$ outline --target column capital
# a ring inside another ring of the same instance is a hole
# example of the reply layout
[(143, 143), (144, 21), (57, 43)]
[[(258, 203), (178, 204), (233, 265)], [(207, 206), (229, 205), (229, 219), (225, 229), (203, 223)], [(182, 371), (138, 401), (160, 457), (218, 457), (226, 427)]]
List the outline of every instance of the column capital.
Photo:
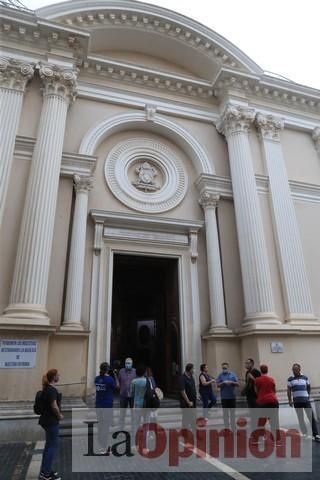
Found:
[(84, 193), (88, 193), (93, 187), (93, 177), (91, 176), (86, 176), (74, 175), (73, 180), (74, 178), (74, 188), (77, 194), (81, 192)]
[(217, 207), (220, 200), (220, 195), (213, 193), (207, 192), (203, 192), (205, 193), (202, 193), (199, 199), (199, 203), (203, 208), (204, 210), (210, 208), (215, 208)]
[(320, 156), (320, 127), (316, 127), (313, 131), (312, 135), (312, 139), (313, 139), (315, 143), (316, 149)]
[(40, 63), (39, 70), (39, 75), (42, 82), (42, 92), (44, 96), (56, 95), (62, 97), (71, 103), (74, 101), (77, 93), (77, 78), (79, 70), (76, 68), (71, 68), (62, 67), (55, 65)]
[(259, 136), (263, 139), (276, 141), (280, 141), (280, 133), (282, 129), (283, 131), (284, 125), (284, 121), (282, 118), (269, 114), (266, 115), (259, 112), (256, 116), (255, 120), (255, 124), (258, 130)]
[(229, 103), (226, 106), (224, 111), (221, 115), (219, 120), (216, 125), (218, 132), (221, 133), (227, 137), (231, 134), (241, 132), (245, 133), (249, 133), (252, 122), (253, 123), (255, 116), (255, 110), (247, 107), (237, 106)]
[(19, 91), (23, 92), (29, 80), (33, 77), (35, 65), (32, 63), (25, 62), (12, 58), (0, 57), (0, 88), (5, 88)]

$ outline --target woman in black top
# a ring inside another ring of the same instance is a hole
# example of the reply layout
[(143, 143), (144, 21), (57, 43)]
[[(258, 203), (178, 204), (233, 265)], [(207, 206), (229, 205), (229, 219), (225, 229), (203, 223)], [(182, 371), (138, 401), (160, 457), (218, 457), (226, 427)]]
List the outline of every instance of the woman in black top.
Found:
[(215, 379), (208, 374), (208, 369), (207, 364), (203, 364), (200, 366), (199, 385), (199, 392), (202, 400), (203, 406), (203, 414), (205, 419), (208, 420), (208, 413), (209, 409), (213, 407), (216, 403), (216, 398), (213, 392), (213, 383), (215, 383)]
[(42, 383), (43, 385), (43, 390), (41, 400), (43, 406), (42, 413), (39, 419), (39, 423), (45, 431), (46, 437), (45, 447), (43, 453), (41, 468), (39, 479), (42, 480), (60, 480), (62, 477), (52, 470), (53, 461), (58, 449), (59, 427), (59, 423), (63, 416), (61, 413), (61, 395), (55, 387), (59, 380), (59, 375), (57, 369), (50, 369), (43, 377)]

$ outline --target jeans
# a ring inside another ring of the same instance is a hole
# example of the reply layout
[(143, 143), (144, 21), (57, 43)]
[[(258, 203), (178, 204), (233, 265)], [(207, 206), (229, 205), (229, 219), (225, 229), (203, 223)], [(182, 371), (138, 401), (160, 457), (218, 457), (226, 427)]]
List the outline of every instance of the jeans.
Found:
[[(267, 403), (265, 404), (258, 405), (257, 414), (259, 418), (258, 423), (258, 428), (265, 428), (268, 419), (270, 424), (274, 440), (280, 441), (281, 439), (280, 433), (279, 418), (279, 403)], [(263, 410), (267, 408), (267, 411)], [(266, 415), (268, 416), (263, 416)]]
[(231, 429), (233, 433), (234, 432), (236, 431), (235, 416), (236, 399), (221, 399), (221, 402), (223, 411), (224, 425), (226, 429)]
[[(124, 430), (126, 412), (128, 407), (131, 409), (133, 409), (133, 399), (134, 398), (121, 395), (120, 396), (120, 430)], [(133, 422), (132, 410), (131, 411), (131, 424), (132, 426)]]
[(303, 434), (307, 434), (307, 429), (304, 418), (304, 410), (305, 410), (309, 421), (312, 428), (312, 434), (314, 437), (318, 434), (318, 430), (316, 422), (310, 401), (306, 401), (308, 402), (300, 402), (294, 403), (294, 407), (297, 415), (302, 435)]
[(98, 440), (100, 448), (106, 449), (104, 448), (108, 447), (108, 440), (110, 428), (112, 424), (112, 412), (113, 414), (112, 408), (97, 408), (96, 411), (98, 423)]
[(49, 476), (52, 471), (52, 466), (54, 458), (57, 452), (58, 447), (59, 431), (59, 424), (56, 425), (46, 426), (43, 427), (45, 431), (46, 435), (45, 447), (44, 448), (41, 467), (41, 472)]
[(216, 403), (216, 398), (213, 392), (211, 387), (210, 386), (210, 390), (204, 390), (200, 391), (200, 395), (202, 400), (203, 406), (203, 415), (206, 419), (208, 415), (208, 410), (213, 407)]

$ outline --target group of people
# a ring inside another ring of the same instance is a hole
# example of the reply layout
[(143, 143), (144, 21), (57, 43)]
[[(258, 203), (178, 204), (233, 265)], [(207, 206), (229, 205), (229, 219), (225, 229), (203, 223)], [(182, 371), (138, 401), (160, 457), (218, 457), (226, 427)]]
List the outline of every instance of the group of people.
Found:
[[(275, 380), (268, 374), (268, 365), (261, 365), (259, 369), (255, 368), (253, 358), (248, 358), (245, 362), (246, 373), (243, 387), (241, 392), (246, 399), (251, 418), (252, 429), (264, 427), (267, 421), (270, 420), (271, 431), (276, 432), (279, 440), (279, 401), (277, 397)], [(206, 422), (208, 418), (208, 412), (217, 402), (213, 389), (214, 384), (220, 393), (221, 405), (223, 412), (224, 426), (234, 432), (236, 428), (235, 414), (236, 404), (236, 387), (239, 387), (239, 381), (236, 374), (230, 371), (229, 364), (224, 361), (221, 373), (215, 378), (209, 375), (207, 364), (202, 364), (200, 368), (199, 381), (199, 392), (203, 406), (203, 414)], [(287, 395), (289, 405), (295, 408), (302, 436), (307, 438), (307, 428), (304, 416), (304, 411), (310, 423), (314, 440), (320, 443), (320, 435), (310, 399), (311, 386), (308, 377), (301, 373), (301, 365), (294, 363), (292, 367), (292, 374), (287, 381)], [(187, 364), (180, 382), (180, 406), (184, 409), (197, 406), (197, 398), (196, 383), (194, 377), (193, 364)], [(187, 428), (195, 428), (195, 412), (183, 410), (183, 425)], [(268, 418), (259, 418), (259, 409), (268, 409)]]
[[(105, 362), (100, 365), (100, 371), (95, 380), (95, 402), (98, 424), (98, 438), (101, 454), (108, 454), (108, 434), (113, 421), (111, 408), (113, 407), (115, 390), (120, 392), (120, 411), (119, 424), (120, 430), (124, 430), (126, 410), (130, 408), (133, 432), (136, 432), (141, 424), (150, 422), (150, 415), (159, 407), (162, 391), (158, 389), (151, 369), (143, 366), (133, 367), (133, 359), (126, 358), (124, 368), (111, 370), (109, 364)], [(194, 376), (194, 365), (188, 362), (179, 382), (179, 394), (183, 428), (195, 429), (197, 400), (202, 400), (204, 420), (208, 421), (209, 411), (218, 402), (213, 387), (214, 385), (220, 394), (225, 428), (235, 431), (236, 427), (235, 413), (236, 405), (236, 389), (240, 384), (237, 375), (230, 370), (228, 362), (223, 362), (220, 374), (215, 378), (210, 375), (207, 364), (200, 365), (198, 393)], [(51, 369), (43, 377), (43, 388), (41, 394), (41, 412), (39, 423), (45, 431), (46, 439), (39, 480), (60, 480), (61, 476), (51, 468), (58, 447), (59, 423), (63, 418), (61, 411), (61, 395), (57, 389), (59, 374), (56, 369)], [(259, 408), (270, 409), (267, 418), (261, 419), (266, 423), (269, 419), (272, 431), (279, 432), (279, 403), (274, 379), (268, 375), (268, 365), (260, 365), (260, 369), (255, 368), (253, 359), (248, 358), (245, 363), (246, 370), (244, 384), (241, 392), (246, 399), (250, 414), (252, 427), (262, 427), (258, 413)], [(320, 436), (310, 400), (311, 387), (308, 377), (301, 372), (301, 366), (295, 362), (292, 367), (292, 373), (287, 382), (287, 393), (289, 405), (295, 408), (302, 436), (307, 437), (307, 429), (304, 417), (304, 410), (311, 425), (314, 440), (320, 443)]]

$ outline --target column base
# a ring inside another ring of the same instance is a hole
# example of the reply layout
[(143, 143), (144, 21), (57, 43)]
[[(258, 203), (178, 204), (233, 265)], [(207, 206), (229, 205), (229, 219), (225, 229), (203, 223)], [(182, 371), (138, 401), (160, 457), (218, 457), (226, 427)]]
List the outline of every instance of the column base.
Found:
[(250, 326), (253, 325), (257, 324), (262, 325), (278, 325), (282, 323), (278, 316), (273, 312), (264, 312), (260, 313), (255, 313), (251, 315), (245, 317), (242, 323), (242, 327)]
[(295, 325), (299, 326), (314, 325), (320, 325), (319, 318), (312, 314), (303, 314), (299, 313), (299, 314), (292, 313), (288, 315), (287, 315), (285, 319), (285, 321), (287, 324), (295, 326)]
[(207, 339), (211, 337), (216, 337), (220, 336), (222, 337), (234, 335), (233, 331), (227, 327), (225, 326), (212, 326), (214, 327), (210, 327), (208, 331), (202, 335), (203, 340), (204, 339)]
[(22, 303), (18, 304), (11, 304), (6, 308), (2, 317), (2, 320), (8, 319), (8, 323), (16, 323), (13, 321), (21, 322), (22, 320), (24, 324), (29, 324), (50, 325), (50, 321), (46, 307), (41, 305), (27, 304)]
[(84, 329), (81, 323), (75, 322), (66, 322), (61, 325), (59, 330), (62, 331), (69, 331), (80, 332), (84, 331)]

